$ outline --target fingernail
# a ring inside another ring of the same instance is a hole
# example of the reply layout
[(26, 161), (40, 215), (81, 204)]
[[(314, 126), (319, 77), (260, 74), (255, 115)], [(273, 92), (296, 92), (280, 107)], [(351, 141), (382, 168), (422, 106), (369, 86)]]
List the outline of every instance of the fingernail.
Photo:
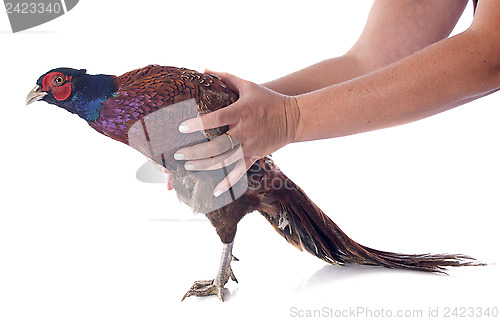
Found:
[(216, 197), (219, 197), (223, 192), (219, 190), (217, 190), (214, 192), (214, 196)]
[(177, 160), (184, 160), (185, 158), (184, 154), (180, 153), (175, 153), (174, 155), (174, 159)]
[(185, 132), (189, 131), (189, 126), (185, 125), (180, 125), (179, 128), (178, 128), (181, 133), (185, 133)]
[(195, 166), (193, 164), (189, 163), (185, 163), (184, 167), (185, 167), (186, 170), (194, 170), (195, 168)]

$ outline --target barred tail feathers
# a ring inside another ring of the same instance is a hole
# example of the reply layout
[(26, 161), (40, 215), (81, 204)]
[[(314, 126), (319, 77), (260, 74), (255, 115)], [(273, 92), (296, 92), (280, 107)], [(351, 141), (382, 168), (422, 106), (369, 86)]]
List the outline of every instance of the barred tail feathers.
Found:
[(311, 200), (307, 196), (301, 189), (279, 171), (280, 178), (288, 180), (285, 188), (271, 191), (278, 203), (280, 209), (278, 215), (271, 215), (264, 210), (260, 210), (261, 214), (268, 220), (278, 233), (284, 237), (287, 241), (301, 250), (304, 249), (319, 258), (329, 263), (336, 264), (343, 264), (354, 263), (368, 265), (378, 265), (390, 268), (396, 268), (435, 272), (443, 272), (447, 266), (466, 266), (483, 265), (471, 257), (459, 254), (404, 254), (380, 251), (361, 245), (351, 239)]

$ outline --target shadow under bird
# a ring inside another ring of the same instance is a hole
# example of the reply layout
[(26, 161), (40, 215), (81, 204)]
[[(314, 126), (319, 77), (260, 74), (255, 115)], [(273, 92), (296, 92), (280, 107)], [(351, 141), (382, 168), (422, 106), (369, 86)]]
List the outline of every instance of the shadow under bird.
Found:
[(217, 183), (224, 177), (224, 173), (215, 174), (210, 171), (189, 172), (184, 169), (184, 161), (174, 160), (173, 155), (179, 148), (196, 144), (204, 140), (209, 141), (226, 132), (228, 127), (207, 130), (196, 134), (179, 134), (178, 127), (182, 121), (226, 107), (238, 99), (238, 94), (215, 76), (183, 68), (151, 65), (125, 73), (120, 76), (87, 74), (85, 69), (57, 68), (42, 75), (26, 99), (26, 105), (39, 100), (58, 106), (83, 118), (89, 125), (100, 133), (131, 146), (171, 172), (172, 183), (179, 199), (196, 211), (205, 214), (215, 228), (223, 244), (223, 251), (219, 271), (213, 280), (196, 281), (183, 297), (216, 295), (223, 301), (223, 288), (229, 279), (236, 280), (231, 268), (233, 243), (238, 223), (246, 214), (257, 211), (263, 215), (280, 235), (300, 250), (304, 249), (313, 255), (329, 263), (342, 265), (352, 263), (433, 272), (443, 272), (446, 266), (460, 266), (483, 265), (467, 255), (443, 254), (401, 254), (376, 250), (359, 244), (352, 240), (296, 185), (267, 157), (259, 159), (249, 170), (246, 179), (242, 179), (229, 191), (216, 198), (212, 192)]

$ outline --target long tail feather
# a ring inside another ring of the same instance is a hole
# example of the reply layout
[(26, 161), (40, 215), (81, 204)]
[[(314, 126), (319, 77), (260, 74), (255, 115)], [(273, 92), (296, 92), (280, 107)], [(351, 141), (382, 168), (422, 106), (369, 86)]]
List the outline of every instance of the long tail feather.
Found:
[(396, 268), (435, 272), (443, 272), (447, 266), (466, 266), (485, 265), (466, 255), (456, 254), (401, 254), (376, 250), (359, 244), (348, 237), (304, 192), (272, 164), (271, 179), (278, 179), (282, 181), (281, 188), (267, 191), (265, 198), (269, 201), (279, 204), (279, 210), (274, 212), (264, 209), (259, 210), (264, 217), (270, 222), (277, 232), (289, 242), (300, 250), (304, 249), (319, 258), (329, 263), (336, 264), (344, 264), (353, 263), (369, 265), (378, 265), (390, 268)]

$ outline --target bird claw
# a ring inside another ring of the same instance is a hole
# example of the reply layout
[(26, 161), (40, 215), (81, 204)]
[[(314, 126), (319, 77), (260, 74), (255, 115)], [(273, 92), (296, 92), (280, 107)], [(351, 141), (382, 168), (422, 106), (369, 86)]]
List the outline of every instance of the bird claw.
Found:
[(231, 265), (231, 261), (238, 261), (238, 259), (232, 255), (232, 249), (233, 243), (223, 244), (223, 251), (219, 268), (216, 278), (212, 280), (195, 281), (191, 287), (183, 297), (181, 301), (182, 301), (186, 298), (194, 295), (199, 297), (212, 295), (216, 295), (222, 302), (224, 301), (223, 294), (224, 287), (227, 282), (230, 279), (236, 282), (238, 282), (232, 270)]
[(218, 284), (213, 281), (215, 280), (204, 280), (202, 281), (195, 281), (192, 286), (183, 297), (181, 301), (182, 301), (186, 298), (194, 295), (199, 297), (212, 295), (216, 295), (222, 302), (224, 301), (223, 297), (223, 293), (224, 285)]
[(230, 270), (230, 276), (231, 280), (237, 283), (238, 283), (238, 281), (233, 272), (231, 268)]
[[(231, 267), (229, 266), (228, 272), (228, 276), (225, 280), (224, 284), (218, 284), (213, 280), (207, 280), (195, 281), (191, 287), (186, 293), (181, 300), (181, 302), (186, 298), (192, 296), (196, 296), (200, 297), (213, 295), (217, 295), (220, 301), (224, 302), (223, 294), (224, 286), (229, 278), (237, 283), (239, 283), (233, 272)], [(235, 259), (233, 256), (233, 260)]]

